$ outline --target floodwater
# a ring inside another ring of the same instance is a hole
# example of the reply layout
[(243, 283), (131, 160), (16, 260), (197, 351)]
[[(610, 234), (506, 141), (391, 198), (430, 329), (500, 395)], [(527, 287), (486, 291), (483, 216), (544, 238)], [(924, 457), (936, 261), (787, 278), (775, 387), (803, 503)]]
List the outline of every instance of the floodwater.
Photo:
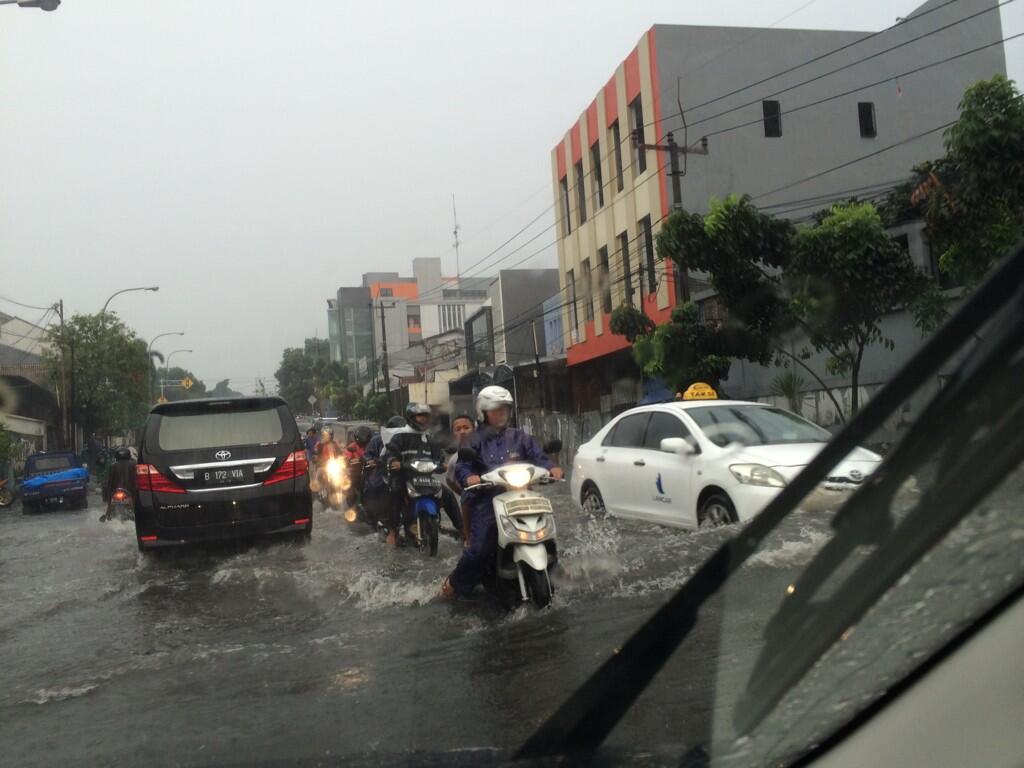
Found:
[[(182, 552), (158, 559), (137, 552), (132, 523), (100, 523), (98, 498), (87, 511), (22, 516), (16, 507), (0, 513), (0, 640), (0, 740), (8, 765), (182, 765), (315, 764), (349, 756), (368, 762), (442, 754), (473, 763), (480, 749), (514, 750), (737, 528), (692, 532), (611, 519), (586, 519), (571, 509), (566, 483), (549, 489), (555, 505), (562, 566), (552, 609), (503, 612), (487, 596), (452, 603), (436, 600), (440, 582), (456, 563), (461, 546), (444, 536), (436, 559), (414, 549), (389, 549), (367, 527), (345, 523), (340, 512), (317, 510), (311, 543), (275, 542)], [(761, 627), (785, 586), (831, 535), (826, 521), (799, 513), (739, 572), (726, 600), (708, 606), (683, 656), (674, 660), (657, 689), (644, 694), (608, 743), (623, 750), (686, 748), (715, 718), (716, 670), (726, 654), (755, 653), (761, 642)]]

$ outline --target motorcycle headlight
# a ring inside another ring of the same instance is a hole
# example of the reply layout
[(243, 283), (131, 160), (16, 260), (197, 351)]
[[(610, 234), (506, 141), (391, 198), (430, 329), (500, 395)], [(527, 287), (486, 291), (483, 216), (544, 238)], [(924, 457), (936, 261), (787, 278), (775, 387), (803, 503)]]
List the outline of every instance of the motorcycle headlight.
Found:
[(505, 533), (509, 538), (523, 542), (539, 542), (554, 538), (555, 528), (554, 520), (550, 516), (544, 517), (544, 526), (534, 531), (527, 530), (516, 525), (513, 518), (503, 514), (500, 518), (501, 525)]
[(740, 483), (757, 486), (781, 488), (786, 485), (786, 481), (778, 472), (771, 468), (760, 464), (734, 464), (729, 466), (730, 471)]
[(505, 470), (498, 473), (510, 488), (523, 488), (529, 485), (533, 475), (533, 470), (529, 468), (516, 468), (518, 469)]

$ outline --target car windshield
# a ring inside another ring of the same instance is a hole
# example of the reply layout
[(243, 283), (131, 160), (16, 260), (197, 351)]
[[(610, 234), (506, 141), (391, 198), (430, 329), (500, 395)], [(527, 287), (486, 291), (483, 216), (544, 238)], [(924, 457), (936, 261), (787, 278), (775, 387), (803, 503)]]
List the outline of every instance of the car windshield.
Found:
[(768, 406), (748, 405), (734, 405), (706, 406), (687, 409), (687, 413), (695, 420), (709, 440), (721, 447), (736, 443), (747, 446), (810, 443), (825, 443), (831, 438), (830, 433), (818, 426), (782, 409)]
[[(1024, 282), (1010, 267), (1024, 235), (1024, 0), (536, 0), (501, 4), (468, 0), (0, 0), (0, 763), (14, 765), (492, 764), (523, 756), (568, 763), (787, 766), (856, 722), (1020, 584), (1024, 544), (1016, 432), (1024, 382), (1009, 292)], [(959, 765), (988, 765), (985, 744), (965, 721), (960, 742), (980, 750)], [(977, 719), (993, 729), (1003, 709), (980, 699)], [(915, 730), (906, 740), (922, 750), (940, 739)], [(109, 505), (119, 487), (131, 503)]]
[(157, 440), (160, 450), (167, 451), (190, 450), (229, 446), (273, 444), (283, 439), (283, 430), (280, 415), (275, 407), (261, 410), (235, 410), (185, 415), (164, 414), (159, 421)]
[(32, 460), (32, 471), (38, 473), (59, 471), (71, 468), (75, 465), (69, 456), (40, 456)]

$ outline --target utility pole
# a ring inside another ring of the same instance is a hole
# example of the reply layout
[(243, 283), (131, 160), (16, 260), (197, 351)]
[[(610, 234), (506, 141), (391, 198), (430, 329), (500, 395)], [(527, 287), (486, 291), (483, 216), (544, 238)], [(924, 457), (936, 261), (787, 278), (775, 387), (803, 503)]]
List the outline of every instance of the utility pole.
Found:
[(453, 215), (454, 229), (453, 229), (455, 257), (456, 263), (456, 275), (457, 279), (456, 286), (458, 288), (460, 287), (459, 282), (461, 276), (460, 269), (460, 264), (459, 249), (460, 243), (458, 235), (460, 229), (457, 221), (457, 217), (454, 192), (452, 196)]
[[(680, 169), (679, 157), (694, 154), (705, 156), (709, 154), (707, 137), (702, 137), (699, 143), (691, 146), (681, 146), (676, 143), (672, 131), (666, 134), (666, 144), (649, 144), (642, 142), (640, 129), (634, 129), (631, 135), (634, 147), (638, 149), (669, 153), (670, 175), (672, 179), (673, 199), (672, 210), (682, 210), (682, 198), (681, 179), (686, 171)], [(679, 276), (682, 281), (683, 297), (684, 302), (689, 300), (689, 291), (685, 273), (681, 271)]]
[(56, 305), (62, 333), (61, 352), (61, 418), (62, 422), (61, 433), (61, 448), (67, 449), (69, 443), (68, 422), (68, 394), (66, 374), (66, 370), (65, 347), (63, 335), (64, 327), (64, 308), (63, 301), (61, 298)]
[[(384, 385), (389, 405), (394, 409), (391, 396), (390, 387), (390, 380), (388, 354), (386, 330), (385, 317), (384, 311), (385, 307), (384, 303), (380, 301), (379, 305), (382, 340), (382, 371), (384, 379)], [(389, 308), (394, 306), (392, 303)]]
[(546, 409), (546, 396), (539, 352), (536, 324), (536, 318), (531, 320), (533, 340), (536, 376), (540, 393), (542, 415)]

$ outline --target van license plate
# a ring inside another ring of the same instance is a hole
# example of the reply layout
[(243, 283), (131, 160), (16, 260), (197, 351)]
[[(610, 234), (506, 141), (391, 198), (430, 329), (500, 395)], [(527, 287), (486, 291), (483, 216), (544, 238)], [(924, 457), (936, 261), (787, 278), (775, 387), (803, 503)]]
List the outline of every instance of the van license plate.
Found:
[(239, 467), (230, 467), (202, 469), (196, 470), (195, 475), (196, 479), (200, 485), (211, 486), (244, 484), (253, 482), (253, 471), (251, 467), (243, 466)]

